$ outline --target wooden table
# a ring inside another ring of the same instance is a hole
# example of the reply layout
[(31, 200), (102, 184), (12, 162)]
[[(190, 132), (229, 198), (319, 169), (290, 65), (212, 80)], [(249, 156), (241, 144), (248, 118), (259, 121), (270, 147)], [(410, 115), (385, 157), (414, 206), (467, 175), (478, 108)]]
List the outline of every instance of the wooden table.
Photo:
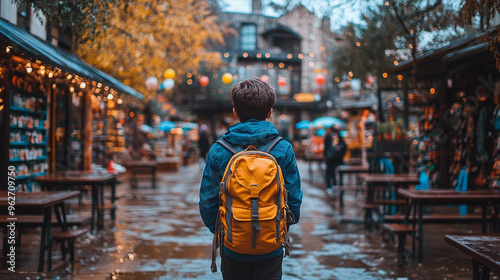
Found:
[(92, 194), (91, 233), (94, 234), (94, 224), (97, 224), (98, 230), (104, 226), (103, 213), (100, 209), (104, 209), (104, 186), (107, 185), (111, 186), (111, 218), (115, 220), (114, 203), (116, 199), (116, 189), (117, 175), (106, 173), (67, 172), (69, 173), (57, 173), (53, 175), (47, 175), (35, 177), (35, 181), (40, 184), (42, 190), (55, 190), (68, 189), (72, 187), (81, 188), (90, 185)]
[(367, 173), (369, 169), (369, 166), (365, 165), (341, 165), (336, 168), (336, 172), (338, 172), (339, 176), (340, 196), (340, 207), (344, 206), (343, 200), (344, 190), (343, 188), (344, 184), (344, 174), (354, 174)]
[(423, 208), (427, 205), (441, 205), (458, 204), (481, 205), (483, 212), (483, 225), (482, 232), (486, 231), (486, 209), (488, 204), (492, 204), (494, 211), (492, 218), (493, 229), (495, 232), (499, 231), (499, 227), (497, 219), (499, 210), (498, 209), (498, 205), (500, 202), (500, 191), (486, 190), (475, 190), (462, 192), (451, 190), (441, 190), (437, 189), (431, 190), (398, 189), (398, 194), (402, 197), (406, 198), (410, 207), (406, 207), (406, 212), (405, 216), (407, 221), (413, 207), (414, 211), (413, 214), (417, 218), (412, 220), (418, 220), (418, 232), (417, 236), (418, 244), (418, 259), (419, 263), (423, 263)]
[[(367, 154), (367, 158), (369, 165), (371, 174), (372, 173), (379, 173), (380, 171), (380, 167), (379, 160), (382, 158), (392, 158), (396, 161), (400, 163), (404, 162), (408, 162), (409, 156), (409, 152), (368, 152)], [(396, 166), (395, 165), (396, 173), (401, 173), (398, 167)], [(402, 171), (407, 172), (407, 169)]]
[[(313, 181), (314, 175), (313, 177), (312, 165), (315, 161), (318, 165), (318, 167), (321, 171), (321, 166), (324, 161), (324, 156), (323, 154), (313, 153), (306, 153), (305, 155), (305, 159), (308, 163), (308, 170), (310, 178), (310, 181)], [(321, 175), (324, 177), (324, 176), (322, 173)]]
[(131, 188), (137, 188), (138, 180), (137, 182), (136, 173), (140, 170), (148, 170), (151, 172), (152, 178), (152, 188), (156, 188), (156, 172), (158, 163), (155, 161), (132, 161), (123, 163), (124, 167), (131, 172), (130, 183)]
[[(397, 190), (400, 188), (409, 188), (409, 186), (419, 184), (419, 179), (417, 174), (374, 174), (371, 173), (367, 174), (359, 174), (359, 178), (366, 183), (367, 190), (366, 192), (364, 224), (367, 229), (371, 230), (372, 218), (372, 211), (377, 211), (380, 220), (381, 213), (378, 210), (381, 205), (383, 208), (382, 214), (395, 210), (396, 205), (394, 203), (398, 201), (394, 199), (392, 192)], [(377, 204), (375, 204), (375, 198), (377, 198)], [(376, 190), (378, 190), (376, 195), (375, 196)]]
[[(64, 205), (64, 201), (76, 197), (81, 193), (78, 191), (43, 191), (41, 192), (15, 192), (15, 209), (12, 217), (7, 220), (15, 223), (17, 219), (15, 215), (16, 211), (20, 211), (28, 209), (43, 210), (40, 212), (34, 212), (44, 216), (43, 217), (39, 256), (39, 262), (38, 271), (42, 272), (44, 268), (45, 252), (47, 249), (48, 253), (48, 271), (51, 271), (51, 257), (52, 237), (51, 218), (53, 209), (62, 230), (67, 229)], [(9, 196), (12, 197), (12, 193), (9, 194), (7, 191), (0, 191), (0, 207), (9, 207)], [(5, 242), (4, 243), (4, 256), (7, 249)]]
[[(468, 255), (472, 258), (473, 268), (473, 280), (485, 280), (490, 279), (489, 274), (490, 270), (500, 274), (500, 234), (489, 234), (487, 235), (445, 235), (445, 242), (453, 246), (462, 252)], [(482, 270), (479, 266), (483, 266)]]
[(360, 174), (359, 178), (366, 183), (367, 187), (366, 203), (373, 203), (374, 197), (374, 191), (375, 187), (385, 187), (392, 184), (396, 188), (407, 188), (412, 185), (416, 185), (420, 183), (418, 174), (373, 174)]

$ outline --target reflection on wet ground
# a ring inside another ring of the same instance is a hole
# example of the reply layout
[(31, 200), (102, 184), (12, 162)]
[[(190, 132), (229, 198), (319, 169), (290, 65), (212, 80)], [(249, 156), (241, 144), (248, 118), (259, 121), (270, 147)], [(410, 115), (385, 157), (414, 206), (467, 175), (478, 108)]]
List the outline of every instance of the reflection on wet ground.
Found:
[[(53, 246), (53, 271), (48, 273), (37, 273), (38, 239), (35, 235), (35, 230), (27, 230), (23, 235), (23, 245), (17, 257), (17, 273), (8, 272), (5, 257), (1, 258), (0, 279), (222, 279), (220, 272), (212, 274), (210, 270), (210, 255), (212, 235), (204, 226), (198, 211), (198, 190), (202, 170), (196, 165), (182, 167), (178, 173), (160, 173), (159, 189), (149, 189), (147, 177), (138, 189), (131, 190), (125, 177), (119, 188), (118, 195), (123, 197), (118, 201), (117, 219), (114, 224), (106, 220), (106, 228), (93, 236), (87, 236), (78, 240), (76, 246), (76, 264), (73, 272), (61, 258), (59, 246)], [(480, 225), (426, 225), (425, 246), (425, 263), (421, 266), (411, 261), (405, 270), (396, 266), (396, 240), (385, 243), (379, 230), (366, 231), (361, 222), (363, 214), (358, 204), (364, 199), (362, 194), (356, 194), (355, 190), (346, 192), (344, 209), (339, 211), (335, 197), (325, 195), (320, 174), (316, 174), (312, 183), (305, 162), (299, 162), (303, 184), (304, 198), (300, 224), (291, 227), (292, 247), (291, 256), (284, 259), (283, 279), (472, 279), (471, 260), (457, 250), (444, 243), (444, 234), (480, 232)], [(492, 279), (498, 279), (498, 275), (492, 275)]]

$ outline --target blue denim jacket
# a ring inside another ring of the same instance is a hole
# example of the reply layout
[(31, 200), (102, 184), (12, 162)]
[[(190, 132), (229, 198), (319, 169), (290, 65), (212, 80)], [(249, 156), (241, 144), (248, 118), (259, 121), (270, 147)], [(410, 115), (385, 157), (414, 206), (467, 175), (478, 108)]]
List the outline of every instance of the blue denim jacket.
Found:
[[(217, 214), (219, 206), (219, 184), (221, 181), (227, 164), (232, 156), (232, 153), (216, 142), (211, 148), (208, 154), (200, 189), (200, 198), (199, 207), (201, 216), (207, 228), (214, 234)], [(221, 137), (236, 149), (241, 150), (245, 149), (250, 145), (254, 145), (260, 150), (264, 150), (265, 146), (272, 140), (280, 134), (271, 122), (265, 121), (250, 120), (243, 123), (238, 123), (229, 127), (228, 131)], [(270, 152), (276, 159), (282, 170), (288, 195), (288, 203), (290, 211), (295, 215), (295, 222), (298, 222), (300, 217), (300, 207), (302, 200), (302, 195), (299, 171), (297, 167), (296, 160), (292, 145), (285, 140), (281, 140)], [(245, 255), (234, 252), (225, 247), (224, 252), (228, 257), (242, 261), (258, 261), (280, 256), (283, 252), (282, 248), (264, 255)]]

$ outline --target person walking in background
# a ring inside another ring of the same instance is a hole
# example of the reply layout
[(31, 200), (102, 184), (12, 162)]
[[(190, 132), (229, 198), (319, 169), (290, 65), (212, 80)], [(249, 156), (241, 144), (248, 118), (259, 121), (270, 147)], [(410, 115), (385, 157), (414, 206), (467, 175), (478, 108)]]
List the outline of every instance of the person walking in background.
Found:
[[(295, 218), (294, 222), (287, 222), (288, 226), (284, 227), (286, 233), (290, 224), (298, 222), (300, 217), (300, 207), (302, 200), (302, 193), (299, 173), (292, 145), (279, 137), (278, 131), (274, 125), (266, 120), (271, 115), (276, 96), (274, 90), (266, 83), (259, 79), (253, 78), (234, 85), (231, 94), (233, 105), (233, 114), (240, 122), (230, 126), (225, 134), (221, 138), (224, 142), (216, 142), (211, 148), (208, 154), (200, 188), (200, 195), (199, 208), (201, 216), (206, 226), (215, 236), (214, 242), (216, 242), (220, 230), (219, 219), (227, 219), (227, 215), (240, 215), (252, 217), (252, 228), (258, 231), (265, 230), (264, 226), (260, 229), (259, 220), (254, 224), (253, 215), (275, 215), (274, 220), (284, 217), (284, 213), (276, 213), (276, 209), (266, 214), (259, 196), (257, 202), (258, 211), (250, 216), (250, 209), (236, 209), (228, 208), (226, 215), (218, 212), (223, 203), (219, 201), (220, 187), (226, 167), (233, 155), (225, 145), (239, 151), (245, 150), (251, 145), (262, 151), (271, 145), (272, 149), (268, 153), (273, 157), (282, 171), (285, 186), (289, 209)], [(282, 273), (283, 245), (277, 249), (273, 247), (270, 252), (261, 254), (250, 254), (234, 252), (236, 248), (228, 248), (225, 239), (221, 251), (221, 271), (224, 279), (281, 279)], [(254, 183), (247, 186), (241, 186), (234, 196), (246, 194), (246, 190), (261, 187)], [(269, 175), (265, 173), (258, 178), (248, 178), (243, 175), (233, 180), (258, 182)], [(242, 228), (240, 228), (236, 237), (236, 231), (231, 238), (242, 238)], [(230, 201), (238, 202), (244, 198), (232, 197)], [(258, 169), (259, 164), (253, 165), (249, 159), (248, 164)], [(236, 223), (242, 219), (236, 220), (230, 216), (228, 218)], [(212, 271), (214, 271), (215, 261), (213, 260)], [(264, 238), (263, 233), (256, 238)], [(252, 231), (249, 238), (253, 239)], [(277, 238), (284, 237), (277, 234)], [(232, 232), (226, 233), (226, 237)], [(275, 175), (278, 170), (274, 169)]]
[(336, 171), (336, 167), (343, 164), (343, 159), (346, 153), (347, 149), (346, 143), (340, 133), (340, 130), (335, 126), (331, 126), (329, 132), (324, 139), (324, 153), (326, 165), (325, 178), (326, 186), (326, 190), (329, 194), (333, 192), (332, 185), (335, 186), (337, 185)]
[(205, 164), (208, 151), (210, 147), (210, 143), (209, 136), (208, 128), (206, 124), (202, 124), (200, 128), (199, 135), (198, 144), (200, 151), (200, 165), (201, 165)]

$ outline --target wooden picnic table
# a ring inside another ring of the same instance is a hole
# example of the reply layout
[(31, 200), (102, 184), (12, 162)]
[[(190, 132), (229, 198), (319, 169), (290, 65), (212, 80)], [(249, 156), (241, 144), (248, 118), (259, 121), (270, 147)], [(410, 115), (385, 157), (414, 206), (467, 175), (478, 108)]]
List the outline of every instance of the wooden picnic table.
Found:
[(364, 174), (359, 174), (359, 178), (366, 183), (367, 187), (366, 203), (373, 203), (374, 199), (374, 195), (375, 187), (383, 187), (385, 188), (391, 185), (395, 187), (396, 189), (401, 188), (407, 188), (412, 185), (416, 185), (420, 183), (419, 179), (417, 174), (409, 173), (411, 174), (378, 174), (366, 173)]
[(106, 208), (104, 201), (104, 186), (108, 184), (111, 188), (111, 195), (109, 208), (111, 208), (111, 217), (113, 221), (115, 218), (115, 207), (114, 203), (116, 199), (116, 191), (117, 175), (110, 173), (67, 172), (69, 173), (57, 173), (52, 175), (36, 176), (35, 181), (40, 184), (42, 190), (63, 190), (73, 188), (75, 187), (81, 189), (85, 186), (91, 186), (92, 209), (91, 218), (91, 233), (94, 234), (94, 224), (97, 224), (98, 230), (104, 226), (103, 209)]
[[(15, 223), (17, 219), (15, 213), (30, 210), (42, 210), (40, 211), (33, 211), (33, 213), (43, 215), (39, 256), (39, 262), (38, 271), (42, 272), (44, 268), (45, 255), (45, 251), (48, 251), (48, 272), (51, 268), (52, 229), (51, 224), (52, 211), (54, 211), (58, 221), (58, 223), (62, 230), (67, 230), (64, 202), (69, 199), (76, 197), (80, 194), (80, 191), (52, 191), (30, 192), (14, 192), (0, 191), (0, 207), (8, 207), (12, 199), (8, 197), (14, 197), (15, 199), (14, 212), (8, 213), (10, 217), (3, 221), (7, 223), (13, 222)], [(3, 244), (4, 255), (6, 255), (10, 247), (6, 245), (6, 240), (4, 237), (4, 246)], [(5, 226), (4, 228), (4, 235), (7, 231)]]
[[(453, 246), (462, 252), (468, 255), (472, 258), (473, 270), (473, 280), (485, 280), (489, 279), (490, 270), (500, 274), (500, 234), (482, 234), (480, 235), (445, 235), (445, 242)], [(481, 270), (480, 266), (484, 266)]]
[[(359, 174), (359, 178), (365, 183), (367, 188), (364, 209), (365, 207), (365, 215), (364, 219), (365, 227), (371, 230), (372, 218), (372, 210), (379, 214), (379, 222), (381, 214), (378, 209), (383, 205), (383, 214), (387, 213), (390, 209), (394, 209), (399, 201), (393, 196), (393, 192), (401, 188), (408, 188), (412, 185), (420, 184), (419, 179), (417, 174), (381, 174), (365, 173), (363, 174)], [(404, 204), (404, 200), (400, 203)]]
[(151, 172), (152, 178), (152, 188), (156, 188), (156, 172), (158, 164), (156, 161), (130, 161), (128, 162), (124, 162), (123, 165), (126, 168), (131, 172), (130, 183), (131, 188), (137, 188), (138, 182), (137, 178), (136, 177), (136, 173), (141, 170), (147, 170)]
[(364, 173), (368, 172), (369, 168), (369, 166), (365, 165), (341, 165), (336, 168), (336, 172), (338, 172), (339, 176), (340, 197), (339, 199), (340, 201), (340, 207), (344, 206), (343, 200), (344, 192), (344, 174), (357, 174)]
[[(380, 173), (380, 167), (379, 160), (382, 158), (393, 158), (393, 160), (397, 163), (404, 163), (404, 162), (408, 163), (408, 158), (409, 160), (410, 153), (406, 151), (396, 152), (395, 151), (391, 152), (385, 152), (379, 151), (381, 152), (367, 152), (366, 156), (369, 164), (370, 169), (369, 167), (371, 173)], [(395, 165), (396, 173), (401, 173), (399, 168)], [(406, 167), (403, 171), (404, 172), (408, 172)]]
[(500, 202), (500, 191), (488, 190), (474, 190), (462, 192), (453, 190), (444, 190), (440, 189), (428, 190), (398, 189), (397, 192), (403, 198), (407, 199), (407, 204), (405, 216), (406, 224), (413, 208), (413, 222), (418, 224), (418, 232), (416, 238), (418, 241), (418, 259), (419, 263), (423, 263), (423, 215), (423, 208), (427, 205), (442, 205), (457, 204), (480, 205), (482, 206), (482, 231), (486, 232), (487, 208), (489, 204), (493, 205), (494, 212), (491, 219), (493, 232), (498, 232), (499, 228), (497, 219), (499, 210), (498, 205)]
[[(310, 180), (311, 181), (313, 181), (314, 176), (313, 175), (312, 165), (313, 163), (317, 163), (318, 165), (318, 167), (321, 171), (321, 167), (324, 161), (324, 157), (323, 153), (314, 153), (306, 152), (304, 159), (308, 162), (308, 169)], [(325, 175), (321, 174), (322, 177), (321, 178), (325, 177), (323, 176)]]

